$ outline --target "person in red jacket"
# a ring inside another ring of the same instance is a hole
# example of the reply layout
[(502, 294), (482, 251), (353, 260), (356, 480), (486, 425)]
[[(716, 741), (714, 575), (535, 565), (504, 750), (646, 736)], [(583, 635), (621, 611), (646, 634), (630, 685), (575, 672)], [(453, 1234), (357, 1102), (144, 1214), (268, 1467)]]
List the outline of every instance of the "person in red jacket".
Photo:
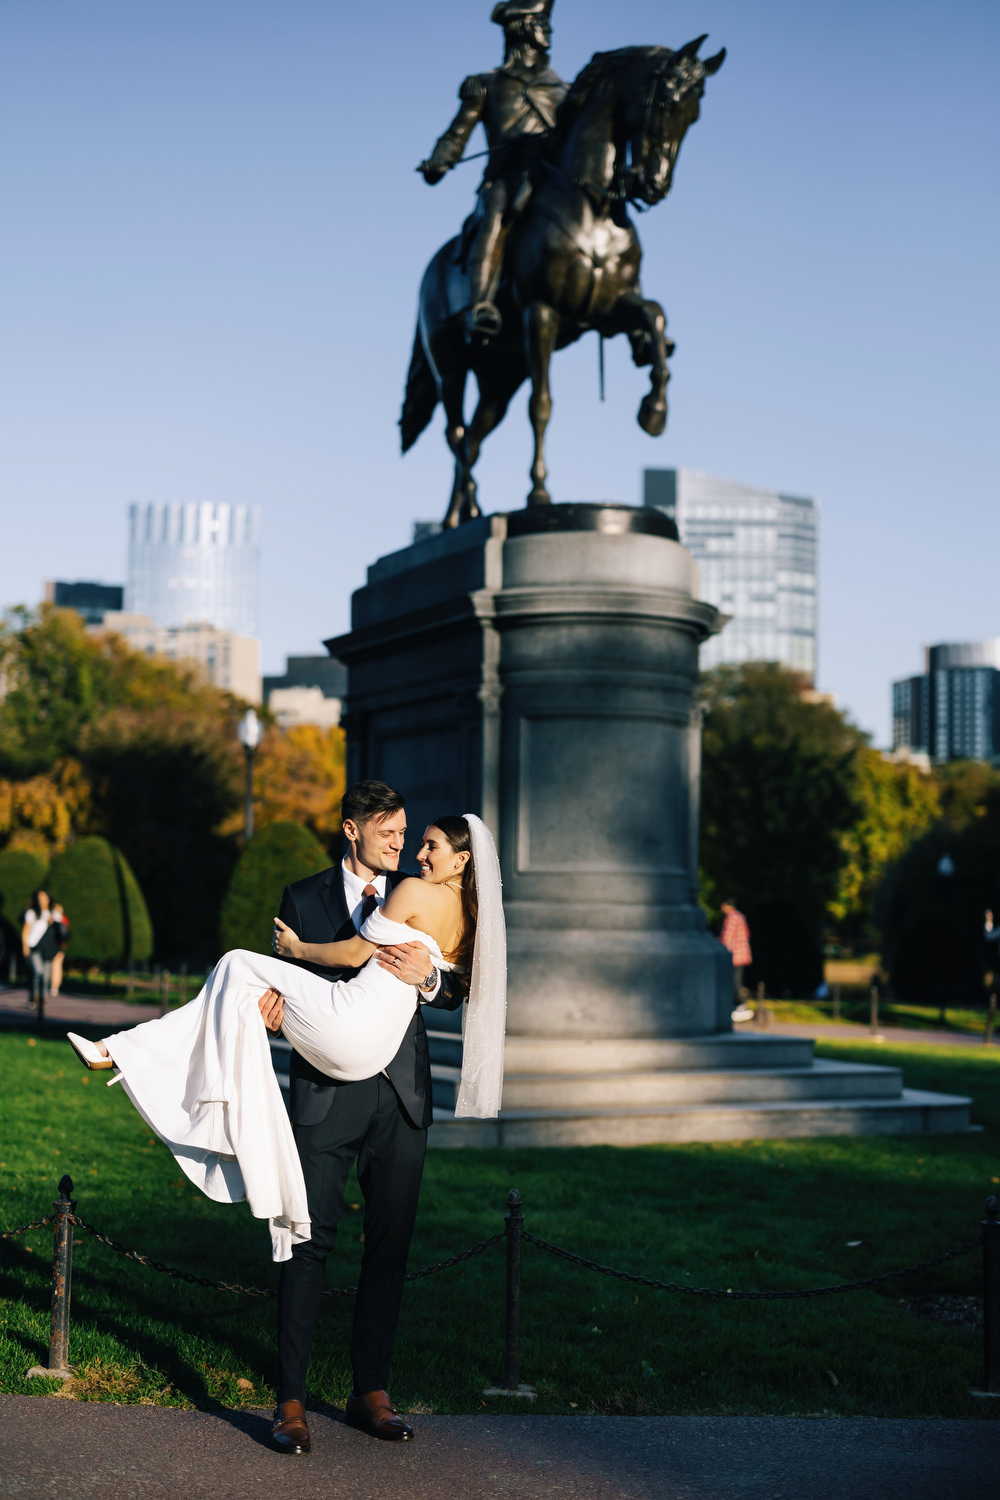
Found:
[(743, 989), (743, 970), (753, 961), (749, 938), (749, 928), (746, 918), (737, 908), (731, 899), (727, 899), (722, 902), (721, 908), (724, 919), (719, 941), (729, 950), (732, 959), (734, 979), (734, 1007), (738, 1009), (741, 1005)]

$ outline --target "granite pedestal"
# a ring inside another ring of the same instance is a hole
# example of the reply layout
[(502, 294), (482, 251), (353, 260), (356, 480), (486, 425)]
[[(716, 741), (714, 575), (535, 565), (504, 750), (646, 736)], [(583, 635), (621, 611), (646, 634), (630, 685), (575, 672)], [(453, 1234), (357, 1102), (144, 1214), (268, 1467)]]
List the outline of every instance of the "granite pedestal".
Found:
[[(445, 812), (478, 812), (496, 835), (502, 868), (509, 953), (505, 1104), (499, 1127), (454, 1122), (434, 1132), (437, 1144), (484, 1138), (548, 1141), (723, 1138), (748, 1131), (731, 1107), (769, 1105), (753, 1115), (755, 1134), (814, 1133), (817, 1108), (833, 1130), (863, 1115), (833, 1107), (868, 1098), (902, 1097), (894, 1070), (855, 1070), (852, 1080), (811, 1063), (811, 1043), (801, 1044), (790, 1068), (779, 1043), (763, 1036), (738, 1047), (731, 1033), (732, 971), (728, 954), (708, 931), (697, 899), (700, 714), (695, 702), (699, 643), (725, 623), (718, 610), (699, 599), (698, 568), (667, 517), (651, 509), (584, 504), (541, 507), (481, 519), (377, 560), (352, 602), (352, 631), (325, 643), (347, 666), (348, 781), (379, 778), (405, 792), (410, 832), (405, 858), (411, 859), (424, 825)], [(450, 1118), (460, 1038), (443, 1030), (432, 1037), (440, 1114)], [(903, 1129), (931, 1116), (916, 1100)], [(461, 1021), (434, 1015), (441, 1028)]]

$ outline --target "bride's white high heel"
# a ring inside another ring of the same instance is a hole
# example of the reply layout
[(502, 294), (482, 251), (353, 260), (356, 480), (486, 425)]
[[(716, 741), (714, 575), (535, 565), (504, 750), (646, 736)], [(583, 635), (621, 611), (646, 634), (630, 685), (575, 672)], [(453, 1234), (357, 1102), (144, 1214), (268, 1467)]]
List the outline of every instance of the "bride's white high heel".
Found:
[(81, 1061), (85, 1067), (91, 1070), (108, 1070), (115, 1066), (113, 1059), (109, 1056), (100, 1052), (96, 1044), (72, 1032), (67, 1032), (67, 1039)]

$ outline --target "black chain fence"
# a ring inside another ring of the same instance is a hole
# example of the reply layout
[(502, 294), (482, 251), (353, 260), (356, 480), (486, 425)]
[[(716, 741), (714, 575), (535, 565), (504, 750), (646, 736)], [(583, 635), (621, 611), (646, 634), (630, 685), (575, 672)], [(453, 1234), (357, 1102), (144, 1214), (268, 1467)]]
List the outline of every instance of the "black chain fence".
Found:
[[(988, 1197), (979, 1235), (941, 1254), (863, 1279), (809, 1288), (762, 1290), (708, 1288), (658, 1279), (614, 1268), (551, 1243), (525, 1230), (521, 1196), (515, 1188), (508, 1195), (504, 1228), (459, 1253), (407, 1274), (406, 1280), (415, 1281), (468, 1261), (506, 1239), (505, 1374), (503, 1390), (523, 1395), (532, 1389), (519, 1385), (521, 1277), (521, 1246), (524, 1241), (562, 1260), (596, 1273), (655, 1290), (723, 1300), (764, 1301), (791, 1300), (839, 1294), (873, 1287), (927, 1270), (982, 1249), (985, 1365), (984, 1394), (1000, 1395), (1000, 1204), (995, 1196)], [(59, 1183), (60, 1198), (54, 1203), (52, 1213), (0, 1234), (3, 1241), (54, 1223), (55, 1249), (53, 1267), (52, 1331), (49, 1367), (37, 1369), (37, 1373), (67, 1375), (72, 1238), (74, 1227), (124, 1257), (186, 1284), (264, 1299), (276, 1297), (276, 1290), (219, 1280), (171, 1266), (127, 1246), (98, 1230), (75, 1213), (71, 1179), (67, 1175)], [(353, 1296), (355, 1286), (324, 1290), (325, 1296)]]
[(56, 1214), (52, 1213), (23, 1225), (0, 1233), (0, 1241), (22, 1235), (53, 1222)]
[[(186, 1283), (237, 1294), (267, 1299), (277, 1297), (276, 1289), (265, 1289), (213, 1279), (167, 1265), (140, 1252), (129, 1248), (101, 1232), (72, 1212), (66, 1216), (68, 1222), (117, 1253), (150, 1269)], [(502, 1231), (455, 1255), (406, 1275), (406, 1281), (415, 1281), (468, 1260), (496, 1244), (505, 1237)], [(324, 1289), (322, 1296), (354, 1296), (358, 1290), (354, 1287)], [(24, 1228), (33, 1228), (52, 1219), (53, 1215)]]
[(601, 1274), (656, 1290), (679, 1292), (695, 1296), (736, 1300), (787, 1300), (841, 1293), (892, 1281), (960, 1257), (981, 1246), (981, 1235), (951, 1251), (886, 1273), (860, 1280), (812, 1288), (785, 1290), (755, 1290), (702, 1288), (675, 1282), (668, 1282), (612, 1268), (545, 1241), (523, 1229), (523, 1239), (560, 1258)]

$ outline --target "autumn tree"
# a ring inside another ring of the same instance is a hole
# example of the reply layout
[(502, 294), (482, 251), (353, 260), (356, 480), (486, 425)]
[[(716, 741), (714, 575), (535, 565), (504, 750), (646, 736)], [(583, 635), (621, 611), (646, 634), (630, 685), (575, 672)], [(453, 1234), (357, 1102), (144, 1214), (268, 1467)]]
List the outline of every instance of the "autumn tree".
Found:
[[(306, 826), (327, 850), (331, 852), (341, 828), (340, 804), (346, 788), (345, 755), (345, 736), (342, 727), (324, 728), (310, 724), (296, 725), (284, 729), (272, 724), (266, 730), (257, 754), (254, 779), (254, 824), (257, 829), (278, 822), (294, 821)], [(225, 824), (226, 831), (236, 833), (242, 828), (242, 814), (237, 814)]]
[(164, 957), (206, 962), (216, 953), (218, 910), (239, 847), (219, 827), (241, 803), (241, 758), (235, 730), (245, 704), (205, 682), (196, 667), (135, 653), (115, 634), (89, 633), (76, 613), (44, 606), (37, 614), (15, 610), (0, 628), (0, 670), (6, 691), (0, 706), (0, 838), (57, 852), (89, 834), (103, 835), (121, 849), (147, 895)]
[(50, 857), (61, 852), (73, 838), (89, 831), (95, 817), (92, 789), (89, 777), (78, 759), (67, 756), (55, 762), (51, 769), (24, 779), (0, 778), (0, 842), (8, 849), (30, 850), (47, 863)]
[[(37, 612), (13, 610), (0, 625), (0, 845), (35, 851), (45, 862), (87, 835), (102, 835), (123, 851), (148, 899), (161, 959), (211, 963), (218, 954), (218, 911), (242, 842), (243, 756), (235, 732), (245, 704), (205, 682), (198, 666), (135, 653), (115, 634), (88, 632), (76, 613), (45, 606)], [(257, 760), (255, 815), (258, 828), (289, 820), (303, 823), (329, 852), (335, 850), (344, 784), (344, 732), (305, 725), (282, 731), (265, 716), (266, 732)]]

